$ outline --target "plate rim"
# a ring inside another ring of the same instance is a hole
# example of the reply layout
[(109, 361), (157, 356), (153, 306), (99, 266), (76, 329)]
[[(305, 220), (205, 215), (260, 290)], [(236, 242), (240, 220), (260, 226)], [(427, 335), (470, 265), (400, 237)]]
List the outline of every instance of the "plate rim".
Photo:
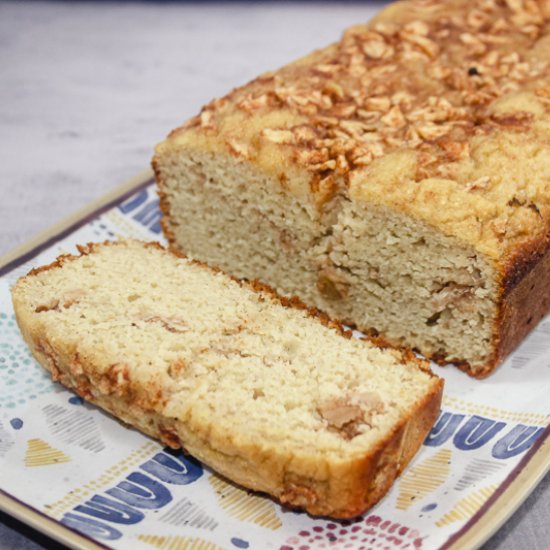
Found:
[[(440, 546), (441, 550), (459, 550), (465, 548), (478, 548), (492, 536), (513, 514), (550, 470), (550, 423), (533, 446), (476, 513), (455, 533)], [(155, 180), (152, 169), (146, 169), (63, 219), (42, 231), (0, 257), (0, 277), (82, 226), (92, 218), (113, 207), (123, 199), (148, 186)], [(73, 530), (0, 488), (0, 510), (59, 542), (71, 548), (79, 550), (93, 550), (109, 548)]]
[[(152, 183), (154, 175), (151, 169), (147, 169), (123, 183), (117, 186), (109, 192), (90, 202), (70, 215), (42, 231), (0, 257), (0, 278), (25, 261), (37, 255), (40, 251), (68, 235), (86, 223), (91, 217), (95, 217), (136, 192)], [(34, 508), (28, 503), (21, 500), (0, 488), (0, 510), (16, 519), (72, 549), (79, 550), (94, 550), (110, 548), (79, 533), (64, 525), (57, 520)]]
[(101, 550), (109, 548), (64, 525), (57, 520), (34, 508), (31, 505), (20, 500), (16, 497), (0, 489), (0, 510), (39, 532), (48, 536), (54, 540), (61, 543), (69, 548), (76, 550)]
[(540, 436), (527, 453), (502, 482), (495, 491), (472, 517), (440, 547), (440, 550), (461, 550), (465, 548), (477, 549), (487, 541), (512, 516), (550, 470), (550, 424), (548, 424)]

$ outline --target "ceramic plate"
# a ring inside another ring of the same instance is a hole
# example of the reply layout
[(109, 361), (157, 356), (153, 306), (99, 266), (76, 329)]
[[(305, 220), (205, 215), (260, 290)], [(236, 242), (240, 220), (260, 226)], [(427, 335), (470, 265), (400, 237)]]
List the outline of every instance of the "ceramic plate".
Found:
[(550, 405), (550, 317), (545, 318), (516, 352), (488, 380), (473, 380), (452, 367), (433, 369), (446, 379), (446, 392), (440, 416), (417, 456), (379, 505), (352, 521), (329, 521), (286, 510), (269, 499), (234, 486), (194, 460), (173, 451), (125, 426), (52, 381), (27, 350), (15, 322), (8, 290), (17, 278), (36, 266), (53, 261), (58, 254), (74, 252), (76, 244), (128, 237), (162, 241), (158, 200), (149, 171), (2, 259), (0, 270), (0, 509), (73, 548), (192, 549), (275, 549), (360, 548), (421, 549), (472, 547), (486, 540), (527, 496), (550, 467), (549, 421)]

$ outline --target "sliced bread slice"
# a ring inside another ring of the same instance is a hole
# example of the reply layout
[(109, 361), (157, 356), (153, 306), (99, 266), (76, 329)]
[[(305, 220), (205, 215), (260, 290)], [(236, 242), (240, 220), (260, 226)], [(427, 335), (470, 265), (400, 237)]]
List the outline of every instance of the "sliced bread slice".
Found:
[(226, 477), (251, 489), (267, 492), (283, 503), (304, 509), (312, 514), (345, 518), (360, 514), (379, 500), (416, 452), (438, 414), (443, 382), (429, 371), (427, 363), (405, 353), (354, 338), (325, 317), (303, 307), (299, 301), (280, 298), (267, 287), (234, 280), (203, 265), (167, 252), (160, 245), (126, 241), (80, 247), (81, 256), (61, 256), (54, 264), (33, 270), (13, 286), (13, 302), (19, 326), (36, 359), (60, 382), (117, 417), (174, 448), (181, 447)]

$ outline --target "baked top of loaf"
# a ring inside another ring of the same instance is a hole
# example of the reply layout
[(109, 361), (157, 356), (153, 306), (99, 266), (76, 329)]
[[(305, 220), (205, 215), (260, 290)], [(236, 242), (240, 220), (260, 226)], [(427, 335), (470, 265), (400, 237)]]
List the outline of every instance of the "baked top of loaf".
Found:
[(546, 238), (550, 224), (550, 2), (529, 0), (412, 0), (391, 4), (369, 23), (347, 29), (339, 42), (265, 75), (204, 106), (201, 113), (176, 130), (158, 148), (157, 153), (177, 147), (225, 153), (257, 165), (277, 178), (290, 193), (315, 204), (320, 214), (341, 200), (383, 204), (429, 223), (499, 262), (530, 252)]
[[(399, 453), (391, 459), (393, 479), (421, 443), (437, 414), (443, 384), (421, 360), (350, 337), (337, 325), (289, 300), (283, 300), (266, 288), (241, 283), (190, 260), (174, 256), (158, 246), (129, 241), (81, 247), (82, 256), (67, 256), (18, 280), (12, 291), (17, 321), (34, 355), (57, 379), (128, 422), (174, 446), (181, 445), (225, 475), (252, 488), (267, 491), (284, 500), (292, 480), (306, 478), (325, 487), (358, 481), (350, 475), (371, 477), (387, 446), (398, 444)], [(319, 500), (308, 508), (314, 513), (359, 514), (368, 502), (367, 488), (379, 498), (387, 487), (379, 480), (377, 492), (368, 487), (340, 487), (336, 501)], [(410, 429), (406, 445), (403, 433), (411, 422), (420, 422), (421, 428)], [(287, 501), (298, 506), (303, 502), (287, 495)]]

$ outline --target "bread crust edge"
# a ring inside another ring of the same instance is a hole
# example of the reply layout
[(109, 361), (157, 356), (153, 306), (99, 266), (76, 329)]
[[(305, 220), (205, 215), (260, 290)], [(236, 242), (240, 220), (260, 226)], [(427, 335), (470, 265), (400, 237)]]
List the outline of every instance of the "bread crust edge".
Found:
[(482, 375), (488, 374), (510, 354), (545, 316), (550, 310), (550, 228), (543, 237), (536, 238), (517, 250), (514, 256), (508, 259), (503, 268), (502, 282), (500, 288), (500, 301), (497, 321), (495, 327), (495, 340), (494, 364), (486, 371)]

